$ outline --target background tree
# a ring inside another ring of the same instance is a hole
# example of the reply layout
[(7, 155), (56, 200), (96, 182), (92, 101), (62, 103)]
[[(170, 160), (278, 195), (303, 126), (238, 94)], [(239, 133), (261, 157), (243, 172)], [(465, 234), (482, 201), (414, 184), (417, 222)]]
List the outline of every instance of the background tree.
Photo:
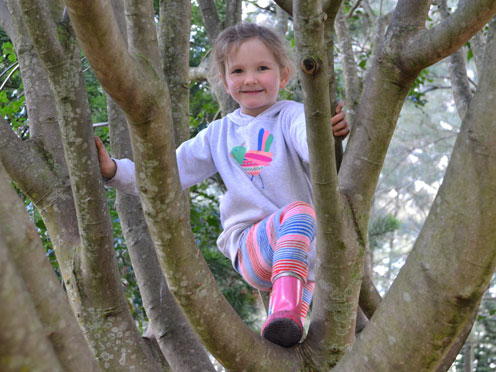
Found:
[[(126, 1), (127, 44), (119, 23), (119, 4), (102, 1), (67, 1), (67, 13), (58, 3), (39, 0), (7, 1), (9, 13), (2, 11), (1, 23), (15, 46), (24, 85), (31, 137), (23, 142), (5, 122), (0, 124), (0, 158), (9, 175), (38, 208), (53, 242), (69, 301), (101, 370), (156, 370), (167, 367), (137, 331), (122, 291), (114, 254), (111, 227), (93, 145), (91, 116), (81, 74), (80, 55), (72, 30), (102, 86), (123, 111), (129, 127), (144, 214), (155, 250), (170, 290), (205, 346), (228, 370), (329, 370), (342, 371), (399, 370), (437, 370), (474, 314), (495, 266), (493, 219), (495, 210), (494, 131), (492, 125), (495, 78), (490, 63), (496, 51), (491, 31), (481, 39), (486, 56), (480, 59), (480, 82), (467, 107), (443, 183), (414, 248), (384, 300), (366, 303), (375, 288), (361, 285), (371, 207), (380, 171), (403, 104), (421, 70), (456, 51), (496, 14), (496, 3), (489, 1), (460, 2), (458, 8), (433, 27), (425, 28), (430, 2), (397, 1), (387, 32), (373, 51), (343, 162), (337, 177), (333, 140), (329, 131), (333, 78), (329, 53), (330, 34), (341, 2), (279, 2), (280, 7), (292, 13), (306, 109), (316, 206), (319, 223), (319, 262), (315, 300), (308, 338), (296, 348), (285, 350), (269, 343), (247, 328), (223, 297), (198, 250), (189, 224), (188, 205), (178, 183), (174, 148), (184, 137), (188, 107), (176, 88), (188, 80), (184, 68), (185, 42), (176, 44), (165, 27), (182, 18), (171, 30), (189, 26), (187, 4), (161, 2), (160, 32), (156, 32), (153, 3)], [(177, 344), (187, 332), (172, 333), (162, 307), (165, 280), (157, 273), (155, 284), (140, 278), (143, 300), (158, 342), (171, 335), (171, 344)], [(70, 340), (58, 344), (41, 333), (39, 345), (55, 351), (45, 360), (50, 369), (87, 370), (72, 356), (79, 346)], [(2, 268), (12, 261), (11, 256), (28, 233), (11, 231), (2, 223), (2, 236), (17, 236), (2, 243)], [(211, 370), (205, 353), (198, 353), (179, 368), (162, 343), (161, 349), (173, 370)], [(50, 328), (49, 335), (64, 336), (42, 316), (44, 310), (36, 306), (29, 316), (31, 329)], [(374, 315), (358, 340), (354, 339), (359, 292), (361, 305)], [(12, 345), (10, 371), (37, 358), (34, 348), (19, 356), (18, 347)], [(20, 272), (16, 292), (25, 294), (22, 301), (34, 301), (34, 293), (22, 290), (23, 281), (29, 289), (30, 278)], [(127, 236), (128, 243), (144, 241), (148, 233), (141, 228)], [(132, 262), (138, 277), (144, 258), (139, 256)], [(97, 368), (88, 348), (80, 357)], [(121, 133), (124, 121), (121, 116), (111, 133)], [(124, 137), (115, 136), (113, 148), (119, 154), (118, 144), (125, 143)], [(188, 351), (180, 349), (172, 353), (184, 362)], [(12, 288), (2, 287), (5, 301), (12, 299)], [(16, 199), (5, 191), (0, 197), (5, 203)], [(143, 288), (153, 286), (147, 306)], [(119, 115), (109, 108), (109, 118)], [(22, 161), (11, 154), (23, 153)], [(13, 209), (2, 202), (3, 211)], [(63, 308), (53, 314), (68, 314)], [(128, 227), (143, 226), (133, 221)]]

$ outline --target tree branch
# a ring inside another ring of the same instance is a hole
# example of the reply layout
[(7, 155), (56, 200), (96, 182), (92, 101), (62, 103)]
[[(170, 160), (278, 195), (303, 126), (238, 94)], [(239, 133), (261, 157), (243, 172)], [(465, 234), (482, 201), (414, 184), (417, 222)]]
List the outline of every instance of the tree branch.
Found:
[(352, 43), (345, 15), (342, 6), (337, 15), (335, 28), (336, 30), (337, 39), (340, 50), (340, 56), (343, 67), (343, 71), (345, 86), (345, 105), (347, 109), (346, 114), (348, 122), (352, 128), (356, 121), (355, 117), (357, 113), (361, 91), (357, 68), (353, 52)]
[(154, 17), (153, 1), (125, 0), (126, 15), (128, 32), (128, 50), (131, 55), (140, 56), (146, 58), (147, 62), (152, 65), (156, 73), (161, 71), (156, 27)]
[(242, 1), (240, 0), (229, 0), (227, 1), (226, 2), (226, 11), (224, 28), (227, 28), (236, 25), (236, 24), (241, 22), (242, 18)]
[(14, 33), (14, 28), (13, 24), (12, 19), (10, 16), (6, 1), (4, 0), (0, 0), (0, 26), (9, 36), (12, 40), (12, 36)]
[[(11, 260), (6, 243), (0, 234), (0, 279), (0, 300), (3, 304), (0, 308), (0, 342), (2, 346), (0, 350), (0, 357), (2, 361), (2, 370), (6, 372), (14, 372), (22, 370), (42, 370), (60, 372), (64, 370), (60, 364), (40, 322), (34, 305), (17, 270)], [(0, 182), (8, 186), (8, 180), (2, 177)]]
[[(448, 57), (448, 66), (454, 99), (460, 118), (463, 118), (469, 103), (472, 97), (472, 92), (467, 75), (464, 50), (463, 47)], [(448, 18), (450, 14), (447, 8), (446, 0), (440, 0), (438, 3), (439, 9), (443, 20)]]
[[(213, 367), (207, 354), (169, 290), (163, 274), (161, 270), (143, 214), (138, 197), (117, 191), (116, 206), (120, 219), (127, 246), (140, 291), (147, 316), (150, 320), (154, 335), (163, 354), (174, 371), (196, 370), (201, 371), (214, 371)], [(132, 159), (131, 144), (124, 114), (109, 97), (108, 105), (111, 147), (115, 157)]]
[[(50, 341), (57, 357), (64, 370), (75, 371), (99, 371), (98, 366), (83, 336), (80, 328), (70, 308), (66, 297), (45, 254), (44, 248), (37, 237), (38, 233), (32, 222), (28, 217), (15, 192), (7, 180), (5, 171), (0, 164), (0, 194), (2, 198), (0, 202), (0, 234), (9, 248), (10, 252), (10, 259), (16, 268), (16, 272), (23, 278), (37, 312), (35, 318), (40, 320), (45, 334), (50, 336)], [(31, 318), (25, 318), (24, 322), (29, 324)]]
[[(353, 342), (360, 281), (352, 280), (353, 276), (361, 277), (360, 270), (361, 265), (357, 257), (359, 248), (353, 242), (345, 241), (346, 232), (355, 237), (351, 220), (345, 211), (346, 203), (337, 191), (337, 171), (334, 156), (334, 140), (330, 127), (331, 112), (329, 95), (328, 60), (324, 45), (324, 23), (326, 16), (321, 10), (319, 2), (305, 1), (296, 1), (293, 8), (294, 14), (295, 38), (299, 62), (301, 66), (300, 77), (303, 86), (308, 147), (310, 153), (311, 175), (318, 224), (317, 247), (316, 288), (314, 304), (309, 334), (307, 340), (325, 355), (326, 366), (332, 366), (346, 352)], [(334, 18), (327, 20), (332, 30)]]
[[(128, 52), (127, 46), (122, 36), (114, 16), (110, 1), (91, 0), (82, 2), (75, 0), (71, 0), (67, 2), (68, 11), (80, 45), (83, 49), (87, 58), (91, 65), (93, 70), (105, 89), (120, 106), (125, 108), (127, 115), (138, 118), (153, 110), (149, 102), (154, 102), (157, 89), (156, 85), (163, 85), (163, 81), (156, 70), (148, 68), (153, 65), (146, 55), (135, 55), (136, 61)], [(144, 85), (142, 81), (153, 81), (153, 84)], [(105, 53), (101, 53), (102, 44), (106, 49)], [(151, 74), (154, 78), (145, 78)], [(145, 112), (138, 112), (138, 107)]]
[(287, 13), (290, 15), (293, 15), (293, 1), (291, 0), (275, 0), (275, 3), (282, 9)]
[[(64, 47), (60, 42), (56, 24), (50, 11), (50, 7), (42, 2), (34, 0), (6, 0), (11, 13), (18, 16), (13, 18), (17, 30), (25, 26), (22, 26), (21, 14), (27, 29), (33, 30), (31, 36), (33, 43), (37, 45), (39, 53), (44, 55), (44, 64), (52, 66), (58, 65), (64, 53)], [(24, 10), (21, 12), (20, 7)]]
[(322, 7), (323, 11), (327, 14), (330, 19), (335, 19), (336, 16), (342, 3), (342, 0), (323, 0), (322, 3)]
[[(65, 40), (64, 49), (57, 64), (44, 63), (50, 80), (56, 104), (58, 121), (71, 181), (79, 228), (80, 242), (77, 253), (73, 252), (73, 262), (65, 263), (75, 275), (77, 279), (77, 298), (73, 299), (81, 323), (102, 367), (112, 366), (122, 370), (140, 369), (154, 371), (158, 370), (138, 333), (128, 307), (121, 284), (114, 251), (111, 225), (101, 178), (91, 124), (91, 114), (81, 73), (80, 52), (76, 45), (71, 27), (66, 23), (58, 24), (57, 33)], [(107, 342), (117, 345), (121, 340), (114, 334), (105, 334), (106, 343), (101, 341), (102, 333), (100, 327), (117, 327), (127, 339), (132, 340), (126, 350), (128, 357), (123, 365), (117, 355), (107, 360), (101, 356), (111, 353), (121, 354), (121, 347), (116, 347), (113, 351), (108, 350)], [(27, 9), (22, 9), (26, 18), (28, 31), (32, 35), (38, 35), (36, 15)], [(43, 61), (46, 51), (44, 44), (39, 45), (35, 45)], [(37, 7), (48, 7), (39, 0), (33, 0)]]
[(189, 123), (190, 119), (189, 100), (189, 53), (191, 21), (191, 3), (186, 1), (166, 0), (160, 1), (160, 19), (159, 38), (161, 58), (163, 62), (163, 69), (167, 82), (171, 99), (172, 115), (174, 126), (176, 147), (189, 138)]
[(489, 21), (496, 15), (496, 3), (492, 0), (475, 0), (461, 2), (457, 10), (441, 23), (430, 30), (422, 30), (416, 34), (402, 52), (402, 59), (409, 62), (411, 68), (420, 71), (421, 69), (431, 65), (453, 53), (461, 47)]
[[(492, 121), (496, 112), (493, 98), (496, 93), (496, 73), (491, 62), (496, 58), (496, 40), (488, 48), (485, 67), (480, 80), (480, 85), (468, 108), (443, 183), (420, 235), (402, 270), (371, 321), (353, 347), (354, 352), (344, 357), (337, 367), (337, 371), (355, 371), (386, 370), (405, 371), (434, 369), (446, 354), (476, 309), (496, 267), (496, 253), (494, 246), (496, 235), (492, 222), (496, 217), (496, 193), (494, 187), (496, 183), (496, 129)], [(416, 350), (405, 365), (402, 355), (407, 350)], [(368, 355), (366, 361), (358, 355)], [(403, 327), (408, 322), (409, 328)]]
[[(32, 199), (35, 204), (39, 203), (50, 191), (52, 185), (60, 183), (58, 178), (43, 159), (46, 156), (30, 141), (21, 141), (14, 133), (5, 119), (0, 116), (0, 161), (8, 172), (11, 179)], [(18, 154), (23, 154), (22, 158), (19, 158)]]
[(195, 67), (190, 67), (189, 70), (189, 80), (190, 82), (201, 81), (207, 80), (208, 71), (208, 67), (202, 62), (199, 66)]
[(220, 20), (215, 4), (215, 0), (199, 0), (198, 3), (199, 4), (202, 17), (207, 33), (208, 38), (211, 44), (215, 41), (222, 29)]

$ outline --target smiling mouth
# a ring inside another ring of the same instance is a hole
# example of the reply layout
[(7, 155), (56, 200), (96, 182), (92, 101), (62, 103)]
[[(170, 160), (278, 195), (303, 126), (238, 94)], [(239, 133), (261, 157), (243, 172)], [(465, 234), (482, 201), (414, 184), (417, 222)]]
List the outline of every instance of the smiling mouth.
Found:
[(259, 89), (261, 90), (245, 90), (241, 91), (241, 93), (248, 94), (252, 94), (261, 93), (265, 91), (264, 89)]

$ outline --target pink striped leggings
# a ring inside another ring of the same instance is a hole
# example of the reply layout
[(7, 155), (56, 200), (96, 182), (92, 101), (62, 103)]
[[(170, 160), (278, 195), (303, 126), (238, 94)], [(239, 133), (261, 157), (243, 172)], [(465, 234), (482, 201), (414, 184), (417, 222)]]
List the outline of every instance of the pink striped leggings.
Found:
[(302, 316), (304, 320), (311, 301), (314, 287), (314, 281), (307, 281), (309, 267), (308, 254), (316, 232), (316, 219), (314, 210), (309, 204), (302, 202), (294, 202), (281, 209), (245, 230), (238, 252), (237, 268), (245, 280), (253, 287), (266, 292), (271, 289), (274, 278), (281, 274), (287, 274), (300, 277), (304, 282)]

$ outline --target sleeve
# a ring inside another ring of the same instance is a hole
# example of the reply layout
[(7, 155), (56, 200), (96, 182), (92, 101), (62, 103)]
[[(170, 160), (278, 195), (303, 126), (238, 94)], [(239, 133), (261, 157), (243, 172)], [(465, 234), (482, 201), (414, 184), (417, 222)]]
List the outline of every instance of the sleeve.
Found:
[(179, 175), (183, 189), (188, 188), (217, 173), (217, 169), (213, 157), (211, 149), (211, 136), (213, 123), (212, 123), (193, 138), (180, 145), (176, 152)]
[(108, 186), (115, 188), (116, 190), (135, 195), (138, 195), (138, 191), (136, 183), (135, 171), (135, 167), (134, 162), (128, 159), (113, 159), (117, 166), (116, 175), (105, 183)]
[[(195, 137), (183, 143), (176, 151), (177, 163), (181, 184), (183, 189), (188, 188), (198, 183), (211, 176), (217, 172), (210, 149), (209, 136), (208, 128), (202, 131)], [(114, 188), (120, 191), (135, 195), (138, 195), (135, 172), (135, 166), (134, 162), (128, 159), (113, 159), (118, 167), (115, 176), (106, 182), (106, 185)]]
[(306, 124), (304, 110), (300, 109), (294, 114), (289, 121), (289, 139), (293, 145), (297, 153), (301, 159), (305, 164), (309, 164), (309, 153), (307, 141)]

